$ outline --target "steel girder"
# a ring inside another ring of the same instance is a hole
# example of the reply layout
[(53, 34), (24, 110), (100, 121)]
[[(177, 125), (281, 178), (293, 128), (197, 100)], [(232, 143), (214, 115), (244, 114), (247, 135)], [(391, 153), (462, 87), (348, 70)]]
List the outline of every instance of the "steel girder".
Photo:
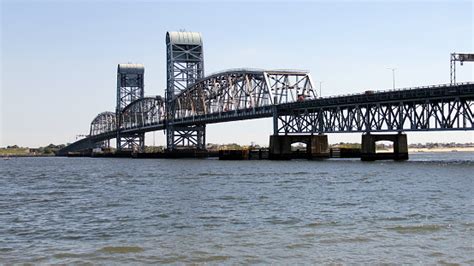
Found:
[[(280, 106), (274, 117), (274, 134), (308, 134), (346, 132), (428, 131), (451, 130), (474, 130), (474, 89), (469, 85), (461, 87), (422, 89), (415, 91), (406, 91), (406, 99), (394, 100), (387, 100), (383, 93), (372, 95), (363, 102), (357, 102), (357, 98), (352, 99), (353, 103), (337, 104), (324, 104), (324, 101), (316, 102), (300, 107), (294, 106), (290, 109), (286, 106)], [(380, 97), (379, 101), (371, 102), (367, 100), (373, 97)], [(348, 101), (350, 96), (346, 96), (343, 100)]]
[[(186, 128), (182, 127), (176, 129), (173, 121), (177, 106), (174, 104), (176, 95), (186, 90), (190, 85), (195, 83), (199, 79), (204, 78), (204, 63), (202, 39), (200, 33), (192, 32), (167, 32), (166, 38), (167, 54), (167, 75), (166, 106), (167, 115), (166, 124), (167, 147), (170, 151), (179, 148), (187, 148), (190, 146), (184, 144), (197, 144), (192, 148), (205, 149), (205, 125), (194, 126)], [(182, 140), (187, 138), (187, 141)]]

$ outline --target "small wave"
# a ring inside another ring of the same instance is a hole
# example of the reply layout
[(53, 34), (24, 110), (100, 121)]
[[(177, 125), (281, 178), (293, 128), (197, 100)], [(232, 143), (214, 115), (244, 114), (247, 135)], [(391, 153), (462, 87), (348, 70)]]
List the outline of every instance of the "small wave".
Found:
[(243, 198), (241, 197), (236, 197), (228, 195), (226, 195), (216, 198), (218, 200), (227, 200), (231, 201), (236, 200), (243, 200)]
[(250, 180), (236, 181), (236, 183), (243, 184), (268, 184), (273, 182), (269, 181), (264, 181), (260, 180), (256, 179), (258, 180)]
[(236, 225), (245, 225), (249, 223), (241, 220), (236, 219), (232, 219), (230, 222), (231, 224)]
[(411, 218), (416, 219), (430, 219), (434, 217), (433, 215), (423, 214), (418, 213), (415, 213), (411, 214), (405, 216)]
[(172, 224), (172, 227), (178, 229), (185, 229), (192, 228), (192, 226), (181, 224)]
[(438, 166), (447, 166), (454, 165), (465, 166), (470, 166), (474, 165), (474, 161), (472, 160), (461, 160), (463, 159), (458, 160), (454, 159), (450, 160), (442, 159), (437, 160), (416, 158), (415, 160), (408, 161), (405, 163), (419, 164), (430, 165), (430, 164)]
[(323, 239), (318, 242), (326, 244), (345, 243), (354, 243), (369, 242), (373, 240), (371, 239), (366, 237), (358, 236), (357, 237), (345, 238), (337, 238)]
[(196, 175), (199, 176), (208, 176), (212, 177), (216, 176), (221, 177), (227, 176), (231, 176), (231, 174), (227, 173), (211, 173), (207, 172), (205, 173), (200, 173)]
[(121, 253), (139, 253), (144, 251), (144, 249), (140, 247), (136, 246), (107, 246), (98, 250), (99, 252), (123, 254)]
[(315, 233), (304, 233), (306, 234), (302, 234), (301, 236), (307, 238), (313, 238), (317, 236), (319, 236)]
[(157, 216), (155, 217), (162, 218), (167, 218), (171, 217), (167, 214), (162, 213), (162, 214), (155, 215)]
[(110, 207), (108, 208), (113, 207), (118, 207), (122, 205), (118, 202), (110, 202), (106, 204), (105, 207)]
[(53, 257), (58, 259), (71, 258), (80, 258), (85, 256), (84, 254), (68, 253), (56, 253), (58, 254), (54, 254)]
[(336, 204), (333, 206), (339, 207), (354, 206), (358, 206), (358, 204), (357, 203), (349, 202), (344, 202), (342, 203)]
[(214, 256), (209, 256), (205, 257), (193, 258), (191, 260), (192, 262), (201, 263), (212, 262), (223, 261), (227, 260), (231, 258), (230, 256), (220, 255), (221, 256), (218, 255)]
[(316, 222), (312, 222), (304, 225), (306, 227), (312, 227), (329, 226), (334, 226), (338, 225), (336, 221), (314, 221)]
[(446, 254), (439, 252), (433, 252), (428, 255), (431, 257), (442, 257)]
[(383, 217), (378, 219), (378, 220), (385, 221), (401, 221), (408, 220), (408, 218), (404, 217), (400, 217), (394, 216), (396, 217)]
[(302, 171), (298, 172), (293, 172), (287, 173), (283, 173), (284, 176), (291, 175), (295, 176), (302, 175), (306, 175), (311, 174), (310, 172)]
[(270, 218), (272, 219), (268, 219), (268, 222), (275, 225), (293, 225), (298, 223), (302, 220), (295, 218), (284, 219), (274, 218)]
[(443, 260), (439, 260), (437, 263), (441, 265), (447, 265), (452, 266), (456, 265), (460, 265), (462, 264), (451, 262), (450, 262)]
[(78, 240), (83, 238), (83, 236), (81, 235), (63, 235), (62, 238), (66, 240)]
[(473, 228), (474, 228), (474, 222), (466, 222), (461, 224), (463, 225), (463, 226), (470, 229)]
[(226, 217), (220, 216), (213, 216), (211, 215), (207, 216), (203, 215), (201, 216), (197, 216), (198, 219), (207, 220), (218, 220), (223, 219)]
[(13, 248), (3, 247), (4, 248), (0, 247), (0, 252), (9, 252), (15, 250)]
[(212, 223), (207, 223), (203, 224), (204, 227), (211, 228), (220, 227), (221, 225), (222, 224)]
[(308, 243), (297, 243), (293, 244), (290, 244), (286, 246), (286, 248), (291, 249), (293, 249), (308, 248), (312, 247), (312, 245)]
[(338, 181), (328, 180), (326, 181), (330, 184), (350, 184), (354, 182), (352, 181)]
[(402, 234), (407, 234), (426, 233), (430, 233), (439, 231), (443, 228), (439, 225), (417, 225), (413, 226), (398, 226), (385, 228), (388, 230), (395, 231)]
[(188, 257), (184, 255), (180, 255), (174, 254), (169, 256), (163, 257), (157, 257), (152, 259), (154, 259), (156, 263), (164, 264), (168, 264), (181, 263)]

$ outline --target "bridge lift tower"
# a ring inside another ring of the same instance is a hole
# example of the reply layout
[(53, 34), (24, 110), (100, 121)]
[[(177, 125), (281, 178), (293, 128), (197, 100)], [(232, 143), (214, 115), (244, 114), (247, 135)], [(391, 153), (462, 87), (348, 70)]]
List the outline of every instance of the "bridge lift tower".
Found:
[[(144, 97), (144, 66), (140, 64), (119, 64), (117, 72), (117, 93), (116, 118), (117, 128), (121, 128), (122, 122), (122, 112), (125, 107), (134, 101)], [(117, 150), (144, 150), (144, 133), (128, 134), (124, 134), (117, 130)]]
[(450, 66), (450, 83), (451, 85), (455, 85), (456, 83), (456, 61), (459, 61), (462, 66), (465, 61), (468, 62), (474, 62), (474, 54), (462, 53), (464, 54), (458, 53), (451, 53)]
[(166, 122), (167, 150), (173, 150), (186, 148), (193, 149), (205, 149), (205, 124), (190, 126), (177, 126), (173, 125), (173, 121), (177, 107), (173, 103), (175, 97), (196, 81), (204, 77), (204, 69), (203, 46), (201, 34), (196, 32), (167, 32), (166, 36), (167, 56), (167, 78), (166, 101)]

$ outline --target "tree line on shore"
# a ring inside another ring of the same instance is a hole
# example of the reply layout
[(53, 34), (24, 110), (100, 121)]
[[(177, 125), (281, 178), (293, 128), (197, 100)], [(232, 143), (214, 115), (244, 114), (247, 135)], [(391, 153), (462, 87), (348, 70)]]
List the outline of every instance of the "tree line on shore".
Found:
[(49, 145), (42, 147), (35, 148), (23, 147), (17, 145), (13, 145), (4, 147), (0, 147), (0, 155), (12, 155), (16, 156), (27, 155), (53, 155), (59, 150), (67, 146), (67, 144), (63, 144), (57, 145), (53, 144), (49, 144)]
[[(34, 155), (43, 156), (54, 155), (59, 150), (67, 146), (69, 144), (58, 144), (60, 145), (51, 144), (47, 145), (47, 146), (35, 148), (23, 147), (17, 145), (13, 145), (4, 147), (0, 147), (0, 155), (6, 156), (7, 155)], [(430, 149), (443, 148), (451, 148), (474, 147), (474, 143), (471, 142), (467, 143), (457, 143), (453, 142), (449, 143), (435, 143), (430, 142), (424, 143), (409, 144), (409, 148), (426, 148)], [(206, 148), (211, 151), (214, 150), (231, 150), (254, 149), (268, 148), (254, 143), (248, 145), (240, 145), (236, 143), (221, 144), (207, 143)], [(341, 143), (331, 144), (329, 148), (346, 148), (359, 149), (362, 145), (359, 143), (351, 143), (339, 142)], [(145, 152), (149, 153), (160, 152), (164, 151), (167, 148), (164, 146), (145, 146)], [(393, 148), (393, 144), (389, 143), (377, 143), (377, 149), (389, 149)], [(303, 148), (306, 146), (302, 143), (294, 144), (295, 148)]]

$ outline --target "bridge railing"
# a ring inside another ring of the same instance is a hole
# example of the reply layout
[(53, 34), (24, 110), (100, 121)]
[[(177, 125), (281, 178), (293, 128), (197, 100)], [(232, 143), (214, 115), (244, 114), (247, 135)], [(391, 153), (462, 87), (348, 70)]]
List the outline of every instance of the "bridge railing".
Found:
[[(363, 92), (333, 95), (324, 97), (325, 98), (336, 98), (348, 96), (352, 96), (365, 95), (375, 93), (397, 92), (409, 91), (414, 90), (425, 89), (438, 88), (449, 87), (453, 87), (453, 85), (448, 83), (444, 84), (441, 84), (422, 86), (411, 87), (394, 89), (374, 90), (367, 90)], [(474, 84), (474, 82), (458, 82), (455, 86), (470, 85)]]

